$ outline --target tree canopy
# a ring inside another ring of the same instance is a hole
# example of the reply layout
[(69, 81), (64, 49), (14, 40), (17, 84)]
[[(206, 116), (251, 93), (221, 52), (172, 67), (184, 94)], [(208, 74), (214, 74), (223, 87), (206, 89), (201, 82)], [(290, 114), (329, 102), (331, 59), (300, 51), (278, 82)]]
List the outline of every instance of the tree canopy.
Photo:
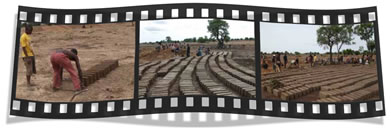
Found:
[(362, 23), (364, 24), (357, 25), (354, 29), (353, 33), (354, 33), (361, 37), (360, 38), (361, 40), (365, 40), (367, 44), (367, 48), (370, 53), (373, 53), (376, 49), (376, 47), (375, 42), (373, 38), (374, 34), (374, 28), (373, 23)]
[(330, 62), (333, 62), (332, 57), (332, 50), (333, 46), (337, 44), (339, 42), (338, 33), (342, 29), (337, 25), (332, 25), (330, 26), (321, 26), (317, 31), (317, 39), (318, 45), (322, 46), (325, 49), (329, 49), (330, 57)]
[(228, 30), (229, 26), (227, 22), (220, 19), (215, 19), (211, 20), (208, 20), (209, 25), (207, 27), (209, 33), (211, 33), (211, 38), (216, 39), (218, 42), (218, 48), (222, 48), (224, 47), (224, 43), (225, 41), (229, 41), (229, 34)]

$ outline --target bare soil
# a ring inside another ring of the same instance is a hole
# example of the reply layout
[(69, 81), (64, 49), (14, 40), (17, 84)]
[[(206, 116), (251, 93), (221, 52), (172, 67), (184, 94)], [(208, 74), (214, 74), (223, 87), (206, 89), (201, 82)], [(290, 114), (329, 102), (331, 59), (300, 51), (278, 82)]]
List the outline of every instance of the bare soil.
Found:
[[(134, 23), (115, 23), (111, 24), (107, 24), (85, 25), (85, 28), (81, 25), (48, 25), (34, 26), (32, 37), (31, 45), (36, 57), (36, 64), (37, 74), (33, 74), (31, 79), (34, 86), (28, 87), (26, 83), (25, 71), (25, 67), (21, 58), (21, 48), (19, 51), (17, 81), (16, 94), (16, 98), (21, 99), (50, 102), (68, 102), (73, 101), (77, 102), (96, 101), (110, 100), (129, 99), (133, 98), (134, 88), (133, 84), (134, 68), (135, 40), (135, 28)], [(62, 88), (58, 91), (54, 92), (52, 89), (52, 82), (53, 72), (49, 58), (52, 51), (57, 48), (77, 48), (82, 71), (84, 71), (104, 60), (119, 60), (119, 67), (110, 72), (106, 77), (100, 79), (87, 87), (87, 91), (77, 95), (71, 100), (74, 95), (73, 86), (72, 82), (67, 71), (64, 70), (64, 78), (62, 84)]]

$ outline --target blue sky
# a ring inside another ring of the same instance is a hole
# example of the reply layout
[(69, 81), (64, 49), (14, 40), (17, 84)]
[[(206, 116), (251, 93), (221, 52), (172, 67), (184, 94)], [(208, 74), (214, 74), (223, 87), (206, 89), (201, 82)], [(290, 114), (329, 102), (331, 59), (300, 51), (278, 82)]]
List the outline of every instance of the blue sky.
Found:
[[(318, 52), (323, 53), (329, 51), (329, 49), (325, 49), (317, 44), (317, 39), (316, 30), (322, 26), (318, 25), (313, 25), (291, 24), (274, 23), (270, 23), (260, 22), (261, 44), (261, 51), (267, 52), (269, 53), (273, 51), (284, 51), (293, 52), (297, 51), (302, 53), (307, 52)], [(363, 46), (366, 51), (366, 42), (360, 39), (360, 37), (354, 34), (353, 36), (355, 45), (344, 45), (341, 50), (349, 48), (354, 50), (358, 50), (360, 46)], [(337, 50), (336, 46), (333, 46), (333, 52), (336, 52)]]
[[(140, 43), (147, 42), (153, 42), (163, 40), (166, 36), (170, 36), (174, 40), (182, 40), (186, 38), (199, 37), (204, 37), (205, 35), (209, 37), (211, 35), (207, 31), (208, 20), (212, 19), (172, 19), (168, 20), (160, 20), (140, 21)], [(237, 38), (254, 37), (254, 23), (246, 21), (229, 20), (225, 20), (229, 25), (229, 32), (231, 38)]]

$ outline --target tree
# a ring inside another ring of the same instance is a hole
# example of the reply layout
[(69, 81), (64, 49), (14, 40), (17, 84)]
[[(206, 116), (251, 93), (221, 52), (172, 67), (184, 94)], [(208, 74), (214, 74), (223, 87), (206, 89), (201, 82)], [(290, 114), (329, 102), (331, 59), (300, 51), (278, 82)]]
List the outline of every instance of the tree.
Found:
[(193, 38), (186, 38), (182, 41), (187, 42), (192, 42), (193, 40)]
[(167, 43), (171, 43), (172, 41), (171, 37), (170, 36), (166, 36), (166, 41)]
[(231, 40), (229, 36), (226, 36), (224, 39), (225, 42), (229, 42)]
[(373, 40), (369, 40), (367, 43), (367, 48), (369, 52), (369, 53), (373, 54), (375, 51), (375, 46), (376, 48), (375, 41)]
[(204, 43), (208, 40), (202, 37), (199, 37), (197, 40), (197, 42)]
[(337, 26), (339, 25), (333, 25), (329, 26), (321, 26), (317, 31), (317, 39), (318, 45), (323, 46), (325, 50), (326, 49), (329, 49), (330, 58), (330, 62), (333, 63), (332, 54), (333, 54), (332, 51), (333, 46), (338, 43), (338, 36), (337, 32), (340, 31), (337, 29), (341, 29)]
[(372, 23), (365, 23), (358, 25), (354, 27), (354, 33), (358, 35), (359, 37), (360, 35), (360, 39), (363, 40), (368, 41), (373, 38), (374, 32), (374, 28)]
[(355, 55), (360, 55), (360, 51), (355, 51), (355, 53), (354, 51)]
[(362, 53), (363, 51), (364, 53), (364, 47), (363, 46), (359, 46), (359, 50), (358, 51)]
[(208, 42), (209, 42), (209, 38), (206, 36), (204, 36), (205, 41)]
[(353, 55), (354, 54), (354, 50), (350, 49), (346, 49), (341, 52), (345, 55)]
[(228, 30), (229, 26), (227, 22), (220, 19), (215, 19), (211, 20), (208, 20), (209, 25), (207, 27), (209, 33), (211, 33), (211, 38), (216, 39), (218, 42), (218, 48), (223, 48), (224, 46), (224, 41), (228, 39), (229, 35), (229, 34)]
[(337, 40), (336, 44), (337, 48), (337, 57), (339, 57), (340, 50), (344, 44), (347, 45), (355, 44), (355, 42), (351, 42), (355, 39), (351, 36), (353, 35), (353, 30), (352, 25), (340, 25), (342, 26), (338, 26), (338, 28), (337, 28), (335, 33), (337, 33)]
[(365, 23), (358, 25), (354, 27), (354, 29), (353, 33), (358, 34), (356, 35), (360, 36), (360, 39), (366, 41), (367, 45), (368, 51), (372, 53), (374, 50), (375, 52), (375, 43), (373, 39), (374, 37), (373, 38), (374, 32), (374, 28), (373, 23)]

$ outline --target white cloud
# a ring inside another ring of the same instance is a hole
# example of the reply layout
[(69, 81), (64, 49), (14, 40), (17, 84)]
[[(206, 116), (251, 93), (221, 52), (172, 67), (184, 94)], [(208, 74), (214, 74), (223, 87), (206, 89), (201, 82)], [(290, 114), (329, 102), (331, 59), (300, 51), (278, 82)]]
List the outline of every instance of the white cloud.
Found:
[(150, 26), (143, 28), (147, 31), (164, 31), (164, 29), (156, 26)]

